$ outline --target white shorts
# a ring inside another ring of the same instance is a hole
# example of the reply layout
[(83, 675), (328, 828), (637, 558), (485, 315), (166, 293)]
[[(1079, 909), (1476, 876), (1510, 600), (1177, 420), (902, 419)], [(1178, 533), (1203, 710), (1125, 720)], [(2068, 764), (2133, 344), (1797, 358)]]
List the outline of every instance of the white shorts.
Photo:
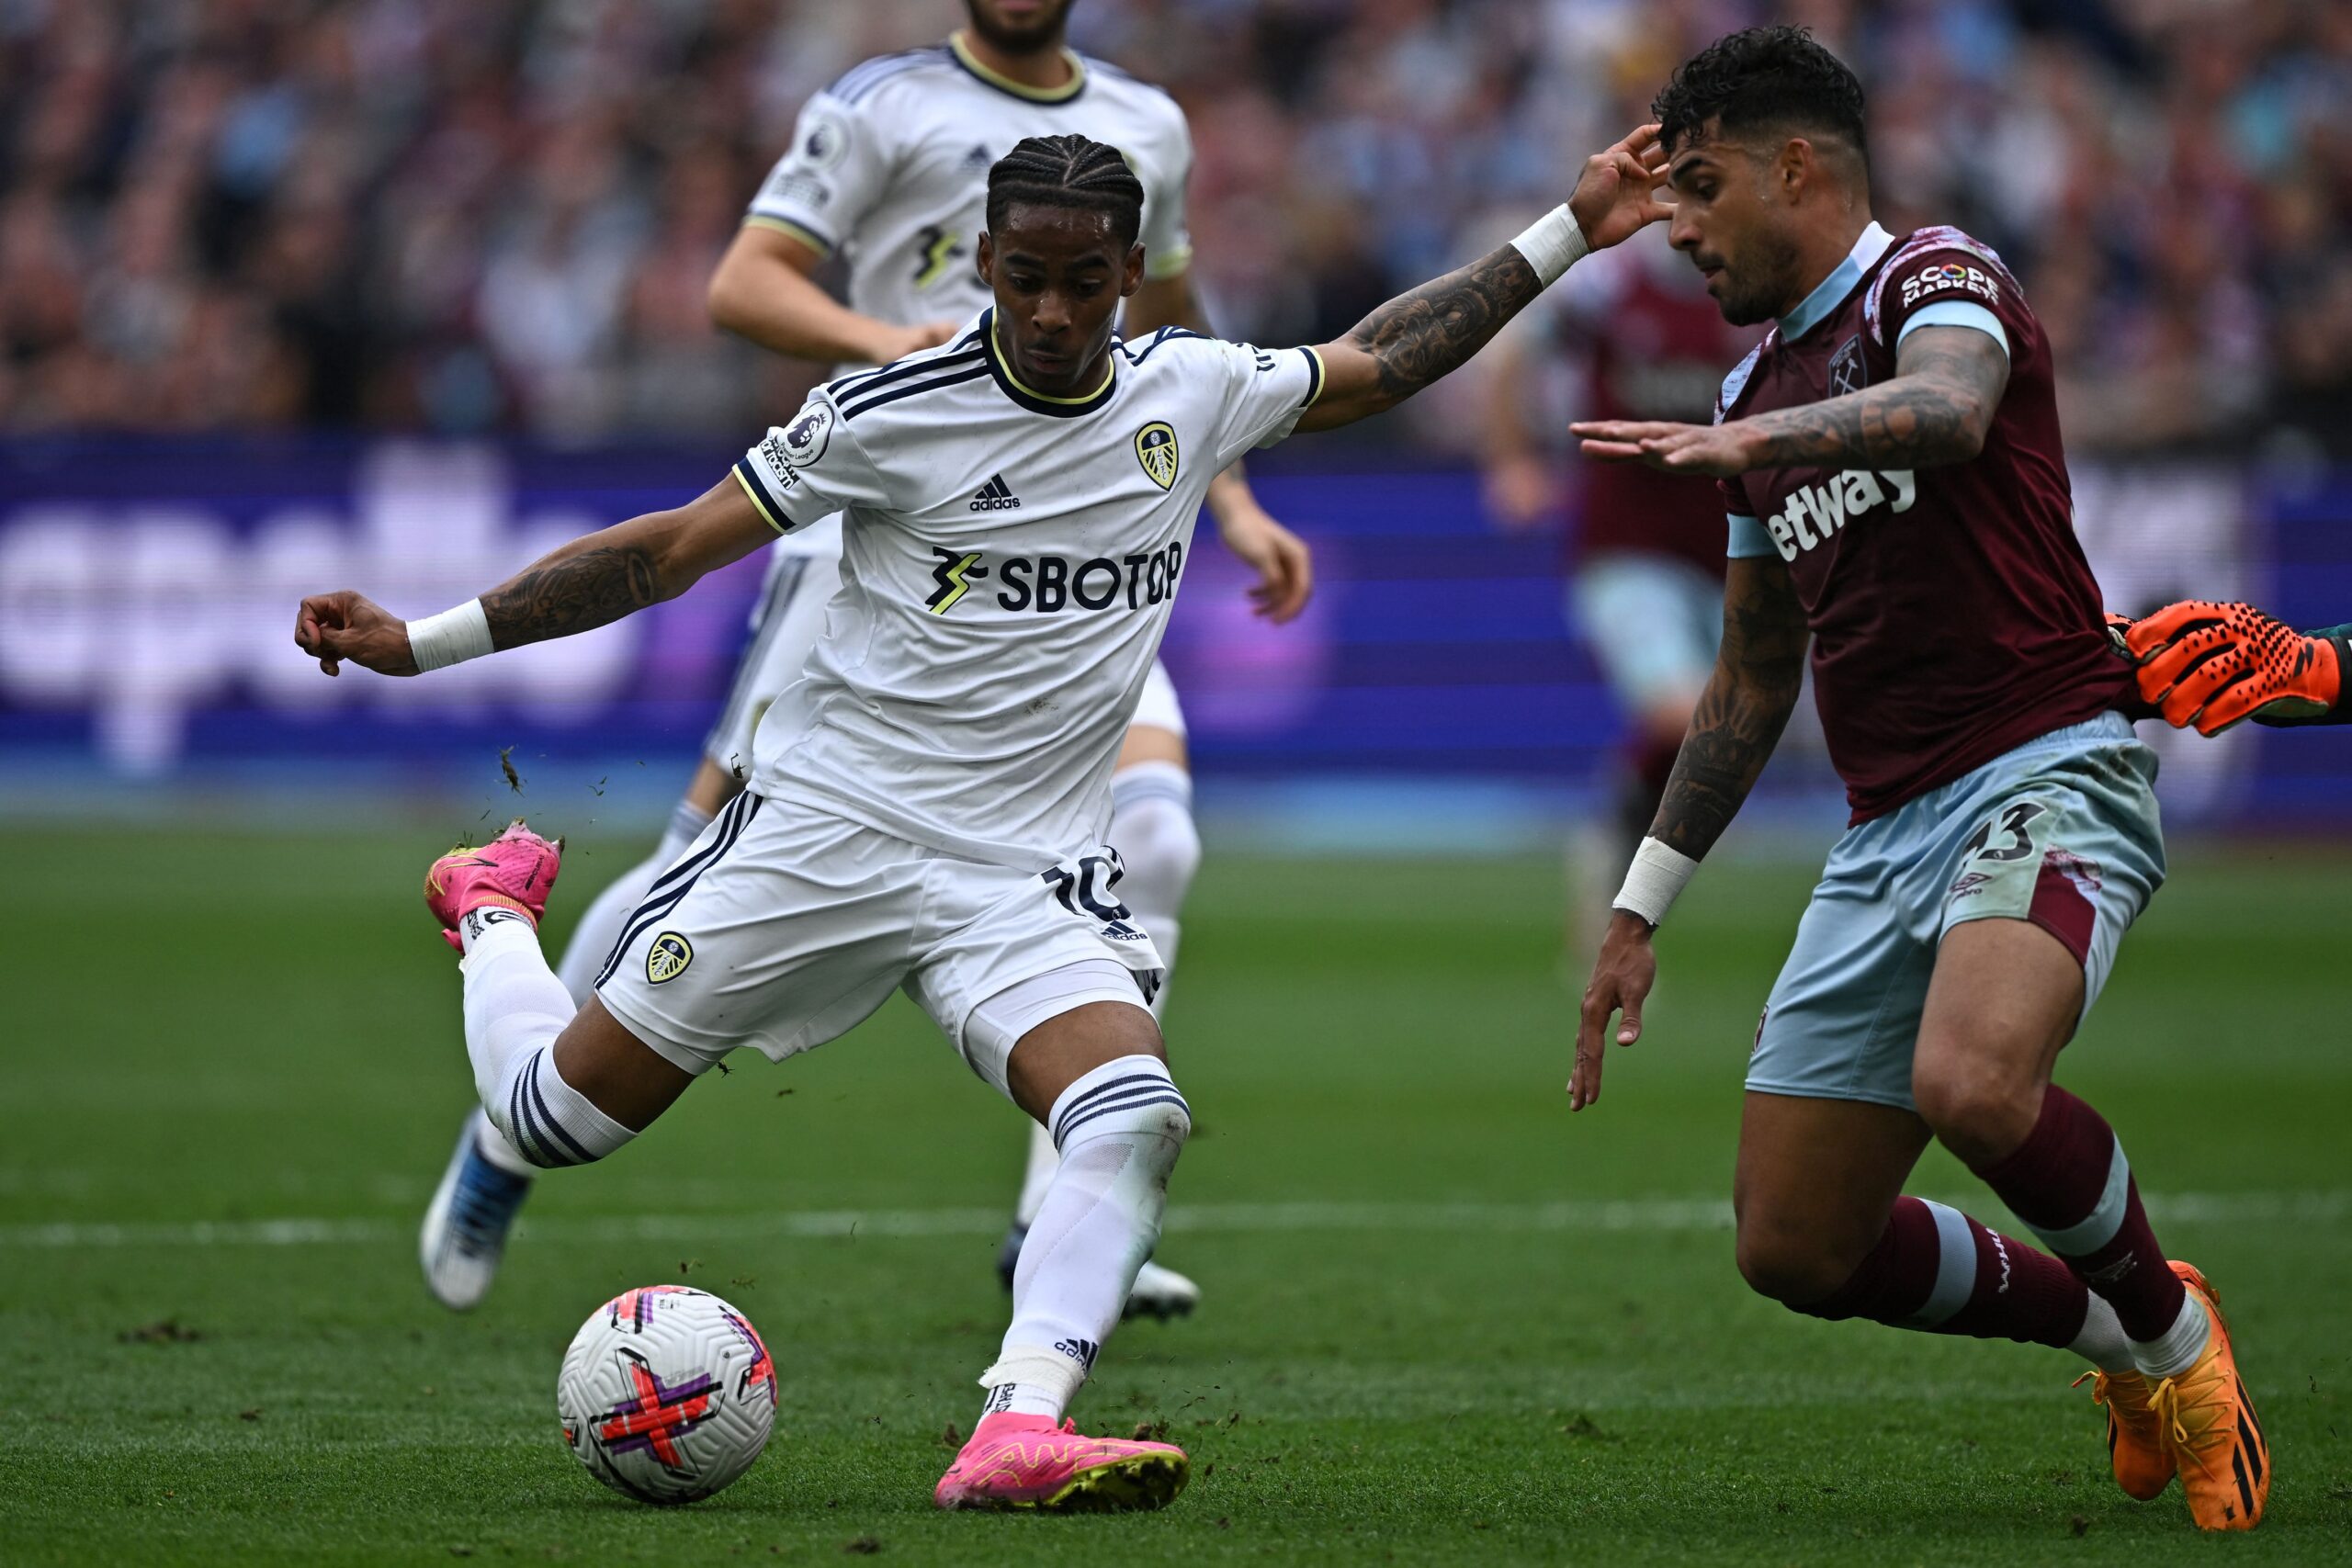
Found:
[[(748, 778), (757, 726), (777, 695), (803, 673), (809, 651), (824, 632), (827, 607), (840, 584), (841, 521), (830, 517), (773, 547), (767, 572), (751, 617), (752, 640), (741, 659), (726, 705), (706, 741), (705, 756), (739, 781)], [(1155, 658), (1131, 726), (1148, 726), (1184, 736), (1187, 730), (1176, 693), (1163, 665)]]
[(1622, 708), (1637, 713), (1668, 701), (1693, 700), (1710, 679), (1722, 636), (1724, 584), (1688, 561), (1663, 556), (1614, 552), (1594, 554), (1577, 571), (1568, 587), (1572, 616)]
[(1155, 657), (1136, 708), (1130, 720), (1130, 728), (1148, 727), (1170, 732), (1182, 739), (1186, 735), (1186, 725), (1174, 686), (1162, 662)]
[[(754, 1046), (776, 1061), (839, 1037), (870, 1015), (899, 987), (924, 1008), (977, 1074), (1002, 1091), (1012, 1038), (967, 1026), (976, 1007), (1011, 987), (1091, 960), (1114, 959), (1133, 978), (1129, 1000), (1143, 1008), (1157, 990), (1163, 966), (1155, 947), (1114, 894), (1123, 866), (1108, 846), (1085, 846), (1043, 874), (957, 857), (865, 827), (813, 807), (744, 791), (720, 813), (634, 911), (595, 987), (608, 1011), (637, 1037), (683, 1070), (699, 1075), (736, 1046)], [(1101, 998), (1081, 990), (1062, 1010)]]
[(705, 755), (740, 782), (749, 776), (757, 726), (774, 699), (802, 674), (809, 651), (823, 633), (827, 608), (839, 585), (841, 519), (829, 517), (774, 546), (762, 588), (751, 617), (752, 638), (741, 659), (725, 707), (705, 743)]

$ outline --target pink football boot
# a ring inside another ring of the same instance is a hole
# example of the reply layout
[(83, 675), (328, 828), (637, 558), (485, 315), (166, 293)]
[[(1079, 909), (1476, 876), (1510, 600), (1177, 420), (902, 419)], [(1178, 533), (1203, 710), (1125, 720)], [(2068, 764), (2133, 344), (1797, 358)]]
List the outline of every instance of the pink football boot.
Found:
[(1056, 1426), (1049, 1417), (1008, 1414), (984, 1416), (934, 1490), (934, 1501), (940, 1508), (1015, 1509), (1097, 1512), (1157, 1509), (1178, 1496), (1189, 1479), (1189, 1460), (1182, 1450), (1166, 1443), (1088, 1437), (1077, 1433), (1073, 1421)]
[(428, 908), (444, 927), (443, 936), (453, 947), (463, 948), (457, 928), (468, 912), (487, 907), (516, 911), (537, 927), (560, 869), (561, 840), (551, 841), (537, 835), (518, 818), (490, 843), (475, 849), (460, 845), (438, 858), (428, 871), (424, 888)]

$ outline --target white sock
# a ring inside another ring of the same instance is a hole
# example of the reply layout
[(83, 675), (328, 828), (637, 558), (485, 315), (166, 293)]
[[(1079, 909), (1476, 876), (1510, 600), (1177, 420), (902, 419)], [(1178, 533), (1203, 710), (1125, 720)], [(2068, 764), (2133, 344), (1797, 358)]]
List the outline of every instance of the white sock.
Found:
[(605, 1115), (562, 1079), (550, 1056), (554, 1041), (575, 1013), (569, 996), (548, 967), (529, 920), (507, 909), (489, 908), (470, 911), (460, 923), (466, 1042), (487, 1120), (535, 1168), (578, 1164), (602, 1157), (633, 1137), (634, 1133)]
[(2130, 1344), (2112, 1306), (2096, 1293), (2090, 1293), (2085, 1324), (2067, 1349), (2086, 1359), (2107, 1373), (2117, 1373), (2137, 1370)]
[[(1181, 933), (1180, 911), (1201, 860), (1202, 846), (1192, 813), (1192, 782), (1185, 769), (1172, 762), (1153, 761), (1132, 765), (1114, 773), (1112, 788), (1114, 813), (1108, 836), (1123, 864), (1124, 874), (1114, 890), (1151, 939), (1167, 972), (1173, 973)], [(1156, 1018), (1164, 1015), (1168, 989), (1166, 974), (1150, 1005)]]
[(513, 1144), (478, 1106), (469, 1118), (479, 1150), (492, 1165), (511, 1175), (535, 1178), (538, 1170)]
[(1032, 1122), (1030, 1125), (1030, 1135), (1025, 1170), (1014, 1214), (1015, 1224), (1025, 1228), (1034, 1223), (1059, 1164), (1060, 1156), (1048, 1132), (1043, 1124)]
[(651, 856), (628, 870), (598, 894), (582, 916), (562, 954), (556, 972), (576, 1007), (584, 1005), (598, 976), (627, 925), (629, 915), (643, 902), (656, 878), (684, 853), (713, 818), (688, 801), (678, 801), (663, 837)]
[(983, 1414), (1008, 1412), (1058, 1419), (1087, 1377), (1102, 1345), (1120, 1316), (1136, 1273), (1158, 1242), (1168, 1179), (1191, 1128), (1189, 1109), (1159, 1059), (1140, 1055), (1119, 1058), (1083, 1076), (1057, 1099), (1047, 1120), (1060, 1149), (1061, 1160), (1029, 1231), (1014, 1275), (1012, 1316), (997, 1361), (979, 1379), (989, 1393)]
[(2178, 1375), (2190, 1368), (2206, 1348), (2211, 1324), (2203, 1303), (2192, 1291), (2186, 1293), (2180, 1313), (2165, 1334), (2152, 1341), (2130, 1341), (2132, 1358), (2142, 1374), (2153, 1381)]

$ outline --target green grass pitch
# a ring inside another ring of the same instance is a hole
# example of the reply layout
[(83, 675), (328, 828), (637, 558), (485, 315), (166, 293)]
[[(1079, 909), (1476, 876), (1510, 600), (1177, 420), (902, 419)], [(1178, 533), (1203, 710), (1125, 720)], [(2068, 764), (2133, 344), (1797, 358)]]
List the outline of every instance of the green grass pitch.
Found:
[[(618, 1158), (546, 1179), (492, 1300), (467, 1319), (439, 1310), (417, 1279), (413, 1229), (468, 1099), (454, 967), (415, 897), (433, 830), (261, 836), (17, 829), (0, 834), (9, 1016), (0, 1034), (0, 1562), (831, 1562), (870, 1551), (891, 1562), (1545, 1562), (1951, 1563), (2352, 1561), (2352, 1050), (2342, 859), (2253, 850), (2186, 855), (2061, 1073), (2119, 1126), (2172, 1248), (2210, 1269), (2232, 1309), (2279, 1472), (2268, 1523), (2252, 1539), (2196, 1539), (2178, 1494), (2134, 1506), (2106, 1477), (2098, 1415), (2056, 1354), (1799, 1319), (1744, 1292), (1722, 1224), (1745, 1048), (1807, 885), (1803, 872), (1716, 867), (1676, 913), (1647, 1042), (1611, 1056), (1606, 1100), (1572, 1122), (1563, 1094), (1572, 1010), (1557, 976), (1555, 871), (1547, 860), (1301, 863), (1212, 852), (1191, 908), (1170, 1038), (1200, 1127), (1178, 1173), (1164, 1258), (1205, 1284), (1197, 1318), (1122, 1330), (1076, 1413), (1105, 1429), (1160, 1422), (1195, 1458), (1192, 1489), (1162, 1515), (1067, 1519), (936, 1516), (928, 1506), (950, 1426), (967, 1429), (1005, 1309), (989, 1264), (1021, 1158), (1022, 1127), (900, 1001), (846, 1040), (780, 1068), (741, 1057)], [(605, 1493), (561, 1450), (551, 1404), (559, 1353), (590, 1308), (626, 1285), (684, 1278), (742, 1305), (775, 1351), (783, 1399), (775, 1442), (747, 1479), (710, 1503), (658, 1512)], [(551, 933), (638, 845), (578, 842)], [(1951, 1161), (1933, 1156), (1917, 1187), (2009, 1223)]]

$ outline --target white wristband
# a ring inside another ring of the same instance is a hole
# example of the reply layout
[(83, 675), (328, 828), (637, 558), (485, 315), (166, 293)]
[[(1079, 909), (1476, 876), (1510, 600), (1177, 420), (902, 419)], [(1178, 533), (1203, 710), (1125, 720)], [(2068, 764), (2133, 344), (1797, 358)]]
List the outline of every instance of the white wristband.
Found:
[(479, 598), (440, 614), (407, 623), (413, 660), (420, 672), (440, 669), (494, 652), (485, 611)]
[(1543, 285), (1549, 288), (1576, 262), (1589, 253), (1589, 247), (1579, 225), (1565, 203), (1537, 220), (1511, 242), (1535, 270)]
[(1652, 837), (1645, 837), (1639, 845), (1622, 887), (1612, 900), (1612, 907), (1634, 914), (1657, 928), (1700, 863)]

